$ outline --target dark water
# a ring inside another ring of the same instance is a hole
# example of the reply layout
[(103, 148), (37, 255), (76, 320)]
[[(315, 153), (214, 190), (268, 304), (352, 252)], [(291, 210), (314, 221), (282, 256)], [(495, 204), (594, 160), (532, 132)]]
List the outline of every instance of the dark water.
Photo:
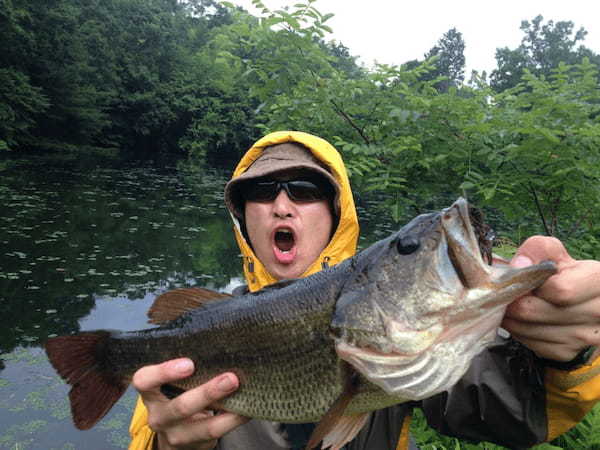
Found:
[[(192, 171), (161, 166), (112, 164), (38, 157), (0, 162), (0, 337), (0, 449), (106, 449), (127, 447), (129, 422), (136, 396), (131, 388), (104, 419), (90, 431), (78, 431), (71, 423), (66, 387), (50, 366), (40, 346), (48, 337), (99, 328), (129, 330), (147, 328), (145, 313), (157, 295), (172, 288), (196, 285), (227, 292), (241, 282), (241, 266), (228, 215), (221, 203), (225, 176), (217, 171)], [(393, 226), (375, 213), (377, 198), (360, 207), (363, 246), (387, 234)]]

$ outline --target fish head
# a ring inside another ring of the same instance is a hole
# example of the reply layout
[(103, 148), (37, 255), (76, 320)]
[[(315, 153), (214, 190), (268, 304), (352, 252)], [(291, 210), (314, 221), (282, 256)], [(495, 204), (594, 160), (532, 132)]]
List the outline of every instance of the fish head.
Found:
[(448, 389), (464, 374), (474, 356), (493, 341), (507, 305), (515, 299), (540, 285), (557, 270), (553, 262), (547, 262), (521, 269), (504, 266), (492, 266), (484, 259), (490, 235), (479, 217), (475, 221), (466, 200), (459, 198), (453, 205), (439, 212), (418, 216), (394, 234), (357, 257), (357, 274), (345, 286), (336, 305), (332, 328), (338, 354), (367, 378), (390, 394), (413, 400), (418, 400)]

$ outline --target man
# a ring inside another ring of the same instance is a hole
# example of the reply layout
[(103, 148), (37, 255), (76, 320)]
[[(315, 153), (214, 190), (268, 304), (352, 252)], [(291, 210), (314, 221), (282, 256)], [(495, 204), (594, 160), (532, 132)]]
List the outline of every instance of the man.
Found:
[[(502, 339), (475, 359), (469, 371), (450, 392), (437, 395), (420, 403), (431, 425), (444, 433), (476, 440), (489, 440), (511, 447), (524, 447), (553, 438), (575, 425), (600, 398), (600, 360), (592, 346), (600, 344), (600, 261), (574, 261), (557, 239), (536, 236), (525, 242), (510, 264), (523, 266), (549, 259), (556, 261), (559, 271), (534, 293), (515, 302), (508, 308), (503, 325), (514, 337), (536, 353), (537, 357), (511, 339)], [(323, 139), (300, 132), (276, 132), (263, 137), (243, 157), (226, 188), (226, 202), (234, 220), (236, 238), (244, 257), (244, 273), (251, 292), (281, 279), (307, 276), (354, 255), (358, 233), (356, 213), (344, 165), (337, 151)], [(194, 370), (191, 360), (179, 359), (140, 369), (132, 382), (141, 395), (131, 426), (132, 448), (187, 449), (266, 449), (301, 448), (310, 432), (310, 426), (291, 426), (247, 419), (228, 413), (213, 415), (209, 405), (235, 391), (240, 381), (231, 373), (226, 373), (172, 400), (166, 399), (158, 390), (162, 384), (189, 376)], [(357, 438), (347, 445), (347, 449), (385, 449), (408, 448), (407, 429), (413, 403), (406, 403), (376, 412)]]

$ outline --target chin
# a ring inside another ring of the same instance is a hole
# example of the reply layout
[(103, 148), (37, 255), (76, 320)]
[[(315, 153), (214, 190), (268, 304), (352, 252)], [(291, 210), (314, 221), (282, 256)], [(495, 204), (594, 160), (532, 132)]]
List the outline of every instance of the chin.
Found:
[(285, 279), (298, 278), (303, 274), (306, 269), (300, 270), (296, 268), (290, 267), (285, 268), (277, 268), (272, 271), (270, 271), (273, 276), (279, 280)]

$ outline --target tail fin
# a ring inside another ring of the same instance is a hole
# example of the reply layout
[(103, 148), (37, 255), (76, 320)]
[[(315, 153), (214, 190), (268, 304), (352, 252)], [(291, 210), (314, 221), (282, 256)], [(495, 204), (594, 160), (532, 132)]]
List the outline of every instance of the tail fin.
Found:
[(105, 331), (83, 333), (72, 336), (64, 336), (52, 338), (46, 342), (45, 349), (49, 359), (54, 368), (65, 381), (72, 386), (69, 395), (73, 420), (76, 427), (83, 430), (91, 428), (106, 414), (123, 394), (129, 383), (127, 379), (121, 379), (115, 374), (106, 370), (106, 363), (103, 364), (103, 358), (110, 333)]

